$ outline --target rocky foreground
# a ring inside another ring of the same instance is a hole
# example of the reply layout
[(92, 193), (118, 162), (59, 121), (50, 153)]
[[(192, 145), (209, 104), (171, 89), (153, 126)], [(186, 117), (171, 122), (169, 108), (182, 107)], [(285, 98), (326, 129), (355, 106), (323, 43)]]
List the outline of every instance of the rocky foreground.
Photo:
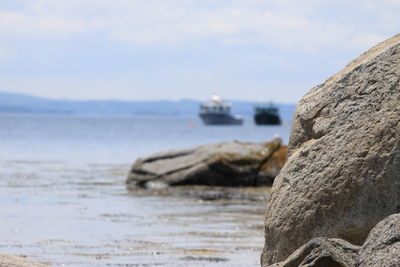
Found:
[(400, 266), (400, 215), (395, 213), (400, 213), (400, 34), (386, 41), (377, 45), (350, 63), (341, 71), (330, 78), (324, 83), (313, 88), (300, 102), (297, 108), (290, 138), (287, 162), (275, 180), (267, 207), (265, 223), (265, 245), (261, 259), (263, 266)]
[(287, 146), (281, 144), (280, 140), (275, 140), (271, 142), (259, 143), (231, 142), (205, 145), (187, 149), (167, 151), (155, 154), (145, 158), (140, 158), (133, 164), (127, 180), (127, 185), (149, 188), (171, 186), (194, 185), (221, 186), (254, 186), (271, 185), (275, 177), (279, 172), (286, 160), (286, 156)]
[(283, 262), (270, 265), (272, 267), (307, 266), (394, 266), (400, 266), (400, 214), (395, 214), (388, 217), (376, 225), (369, 234), (365, 242), (362, 246), (356, 246), (342, 239), (321, 237), (312, 239), (297, 250)]
[(43, 267), (48, 266), (39, 263), (35, 263), (27, 260), (23, 258), (9, 255), (3, 254), (0, 253), (0, 267)]

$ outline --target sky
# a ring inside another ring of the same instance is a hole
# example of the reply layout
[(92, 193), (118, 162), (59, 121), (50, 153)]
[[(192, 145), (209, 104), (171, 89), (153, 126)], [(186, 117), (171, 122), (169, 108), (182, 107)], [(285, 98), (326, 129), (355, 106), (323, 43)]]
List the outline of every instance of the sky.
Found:
[(295, 103), (310, 89), (325, 80), (345, 66), (348, 62), (374, 45), (398, 33), (400, 25), (400, 1), (396, 0), (282, 0), (278, 1), (260, 0), (0, 0), (0, 91), (29, 94), (43, 97), (73, 99), (172, 100), (187, 99), (208, 100), (212, 94), (218, 94), (227, 99)]

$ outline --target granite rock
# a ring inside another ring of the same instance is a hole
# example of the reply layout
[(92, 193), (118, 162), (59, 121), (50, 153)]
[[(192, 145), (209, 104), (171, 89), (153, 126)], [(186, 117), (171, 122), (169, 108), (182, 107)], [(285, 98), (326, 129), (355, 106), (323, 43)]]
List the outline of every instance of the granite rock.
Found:
[(270, 267), (334, 267), (338, 266), (347, 267), (353, 267), (359, 252), (359, 247), (340, 239), (318, 238), (314, 238), (298, 249), (283, 262), (276, 263), (269, 266)]
[(359, 267), (366, 266), (382, 266), (393, 267), (400, 266), (400, 213), (388, 217), (376, 225), (370, 233), (362, 247), (355, 266)]
[(400, 70), (400, 35), (397, 35), (377, 45), (351, 62), (342, 70), (323, 83), (313, 88), (298, 104), (293, 122), (289, 146), (287, 162), (275, 180), (267, 207), (265, 227), (265, 244), (261, 260), (263, 266), (283, 261), (298, 248), (313, 238), (317, 237), (340, 238), (356, 245), (362, 245), (370, 231), (379, 221), (389, 215), (400, 211)]
[(139, 158), (133, 165), (127, 179), (127, 184), (131, 186), (152, 187), (187, 185), (233, 186), (250, 186), (271, 185), (275, 177), (285, 163), (287, 147), (281, 144), (280, 140), (276, 140), (271, 142), (259, 143), (232, 142), (204, 145), (192, 148), (162, 152), (145, 158)]
[(5, 254), (1, 254), (0, 252), (0, 267), (43, 267), (48, 266), (40, 263), (36, 263), (32, 262), (20, 257)]
[(376, 225), (369, 234), (365, 242), (362, 246), (357, 246), (341, 239), (327, 238), (323, 237), (319, 238), (314, 238), (291, 254), (285, 261), (269, 265), (269, 267), (337, 267), (373, 267), (377, 266), (394, 267), (400, 266), (400, 213), (387, 217)]

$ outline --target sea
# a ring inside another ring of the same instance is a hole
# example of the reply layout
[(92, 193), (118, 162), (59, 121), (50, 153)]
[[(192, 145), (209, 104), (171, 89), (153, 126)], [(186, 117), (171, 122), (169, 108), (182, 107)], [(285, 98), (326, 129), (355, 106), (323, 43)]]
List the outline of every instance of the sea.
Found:
[[(265, 142), (280, 136), (285, 144), (289, 140), (290, 122), (286, 121), (280, 126), (256, 126), (249, 116), (241, 126), (204, 126), (197, 117), (171, 116), (102, 116), (88, 115), (28, 114), (0, 114), (0, 215), (0, 252), (25, 257), (30, 260), (49, 264), (53, 266), (259, 266), (259, 258), (264, 241), (263, 224), (266, 200), (261, 197), (248, 198), (204, 199), (188, 194), (173, 193), (163, 194), (148, 192), (142, 189), (133, 190), (126, 187), (125, 180), (132, 164), (136, 159), (164, 150), (183, 148), (211, 143), (233, 141)], [(267, 195), (269, 188), (251, 189), (230, 189), (234, 192), (258, 196)], [(208, 191), (231, 190), (205, 187), (197, 190)]]

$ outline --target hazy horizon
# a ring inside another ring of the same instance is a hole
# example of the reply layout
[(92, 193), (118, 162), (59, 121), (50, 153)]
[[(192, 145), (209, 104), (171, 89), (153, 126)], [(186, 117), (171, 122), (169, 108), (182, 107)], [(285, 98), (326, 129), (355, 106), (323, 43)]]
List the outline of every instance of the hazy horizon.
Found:
[[(90, 101), (105, 101), (128, 102), (156, 102), (165, 101), (172, 102), (189, 101), (193, 101), (202, 102), (211, 100), (211, 94), (208, 98), (202, 99), (191, 98), (169, 99), (165, 98), (165, 99), (160, 98), (144, 99), (112, 98), (107, 98), (101, 99), (91, 98), (55, 97), (50, 97), (28, 93), (23, 93), (6, 91), (0, 90), (0, 94), (8, 94), (24, 96), (37, 98), (58, 101), (56, 100), (63, 101), (83, 101), (81, 102)], [(221, 96), (223, 100), (227, 101), (240, 102), (268, 103), (272, 102), (286, 105), (293, 105), (297, 102), (292, 102), (274, 101), (270, 100), (262, 101), (255, 99), (244, 100), (242, 99), (235, 99), (225, 98)]]

